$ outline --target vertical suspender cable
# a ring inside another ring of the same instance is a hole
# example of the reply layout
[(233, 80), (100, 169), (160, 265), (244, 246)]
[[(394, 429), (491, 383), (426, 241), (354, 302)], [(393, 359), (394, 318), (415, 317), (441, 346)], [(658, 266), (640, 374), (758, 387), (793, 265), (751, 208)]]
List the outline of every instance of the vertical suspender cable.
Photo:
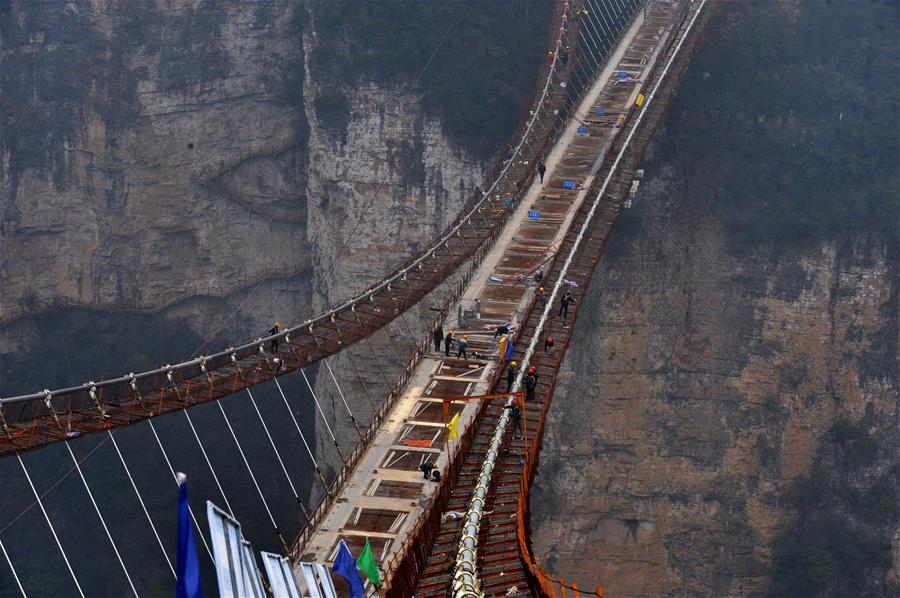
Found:
[(300, 371), (305, 382), (311, 393), (318, 410), (325, 424), (327, 430), (333, 442), (339, 456), (343, 464), (346, 465), (347, 463), (340, 448), (335, 436), (319, 403), (315, 393), (303, 369), (300, 370)]
[(20, 454), (17, 451), (16, 456), (39, 506), (49, 527), (55, 541), (61, 553), (67, 568), (76, 586), (79, 595), (84, 598), (84, 594), (78, 580), (63, 548), (41, 499), (33, 483)]
[(276, 457), (296, 499), (306, 519), (310, 519), (308, 513), (300, 498), (298, 493), (287, 471), (283, 461), (266, 424), (263, 418), (255, 400), (249, 388), (246, 388), (253, 406), (259, 418), (268, 439), (275, 453)]
[(172, 564), (146, 506), (131, 474), (130, 470), (125, 461), (111, 430), (107, 430), (110, 438), (122, 464), (128, 478), (135, 492), (144, 513), (149, 523), (154, 536), (157, 542), (160, 547), (168, 566), (173, 575), (177, 580), (177, 575)]
[(279, 391), (281, 396), (295, 426), (316, 470), (319, 479), (326, 493), (330, 493), (329, 487), (310, 448), (289, 404), (277, 378), (273, 378), (274, 381)]
[[(602, 22), (598, 18), (598, 23), (606, 32), (609, 38), (611, 46), (616, 40), (615, 32), (611, 26), (607, 17), (609, 13), (602, 1), (603, 0), (598, 0), (599, 9), (596, 9), (602, 20)], [(591, 0), (585, 0), (593, 7)]]
[(616, 27), (617, 21), (610, 7), (600, 3), (601, 11), (601, 15), (611, 38), (611, 43), (614, 43), (618, 39)]
[(595, 8), (590, 0), (584, 0), (590, 8), (586, 16), (590, 27), (601, 43), (606, 54), (604, 57), (612, 54), (616, 48), (613, 45), (614, 40), (603, 26), (602, 20), (603, 16), (599, 9)]
[(241, 457), (245, 465), (253, 483), (262, 501), (276, 534), (282, 543), (286, 555), (289, 551), (288, 546), (275, 521), (271, 511), (254, 474), (245, 455), (228, 418), (225, 412), (221, 400), (216, 402), (232, 437), (239, 451)]
[[(600, 63), (594, 55), (595, 53), (600, 53), (599, 49), (601, 46), (591, 33), (591, 29), (587, 26), (583, 24), (580, 29), (587, 35), (582, 37), (586, 46), (591, 50), (585, 53), (591, 60), (594, 64), (594, 68), (600, 69)], [(587, 20), (589, 15), (581, 17), (581, 22), (583, 23)], [(591, 43), (587, 43), (589, 39)]]
[(341, 399), (349, 415), (360, 438), (363, 439), (363, 435), (351, 410), (341, 389), (329, 363), (326, 358), (323, 361), (337, 389)]
[(372, 410), (373, 416), (377, 410), (368, 387), (365, 382), (360, 373), (353, 357), (350, 347), (348, 346), (345, 351), (363, 388), (365, 394)]
[[(163, 455), (167, 465), (177, 485), (180, 485), (175, 471), (164, 448), (151, 420), (147, 420), (151, 430)], [(191, 507), (189, 506), (189, 512), (203, 544), (210, 559), (214, 561), (213, 555)]]
[(198, 445), (219, 490), (223, 498), (227, 508), (232, 517), (236, 517), (233, 511), (222, 486), (214, 469), (190, 417), (187, 410), (183, 410), (183, 411)]
[(97, 515), (114, 551), (117, 559), (121, 566), (130, 587), (135, 596), (139, 596), (135, 588), (129, 573), (101, 512), (87, 483), (79, 464), (69, 443), (65, 442), (66, 447), (81, 479)]
[(2, 551), (5, 558), (9, 566), (15, 580), (17, 586), (23, 597), (23, 598), (27, 598), (27, 595), (24, 590), (15, 568), (3, 544), (2, 540), (0, 540), (0, 551)]
[[(591, 15), (596, 12), (592, 10), (582, 17), (582, 22), (587, 21), (587, 25), (584, 29), (597, 49), (599, 53), (603, 53), (610, 54), (612, 50), (601, 32), (603, 28), (599, 29), (594, 22), (595, 18), (599, 24), (600, 15), (596, 15), (593, 19)], [(597, 36), (595, 40), (594, 34)], [(601, 63), (603, 59), (601, 55)]]
[(397, 346), (390, 332), (389, 327), (392, 322), (390, 322), (384, 326), (384, 329), (394, 350), (394, 351), (398, 358), (402, 366), (404, 359)]
[(368, 335), (365, 339), (370, 351), (375, 359), (379, 369), (382, 377), (386, 384), (389, 393), (395, 391), (389, 380), (374, 348)]

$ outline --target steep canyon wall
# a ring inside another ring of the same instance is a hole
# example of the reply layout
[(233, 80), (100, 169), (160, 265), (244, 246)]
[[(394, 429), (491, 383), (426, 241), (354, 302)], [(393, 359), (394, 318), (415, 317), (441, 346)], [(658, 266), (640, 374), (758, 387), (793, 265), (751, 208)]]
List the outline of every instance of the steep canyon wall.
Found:
[(881, 135), (879, 127), (897, 128), (897, 91), (870, 89), (885, 101), (870, 109), (856, 94), (864, 89), (834, 87), (847, 63), (871, 63), (897, 73), (896, 58), (881, 58), (894, 38), (878, 22), (896, 15), (895, 7), (760, 2), (719, 11), (646, 162), (647, 174), (632, 208), (624, 212), (584, 300), (556, 390), (531, 506), (534, 544), (548, 569), (616, 596), (837, 595), (895, 595), (900, 568), (897, 500), (900, 493), (898, 327), (900, 270), (896, 171), (897, 136)]

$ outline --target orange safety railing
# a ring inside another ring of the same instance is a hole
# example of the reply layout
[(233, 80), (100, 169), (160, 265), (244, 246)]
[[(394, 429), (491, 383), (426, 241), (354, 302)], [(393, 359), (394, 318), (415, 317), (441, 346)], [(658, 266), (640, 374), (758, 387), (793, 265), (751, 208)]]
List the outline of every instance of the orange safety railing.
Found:
[[(426, 511), (387, 563), (387, 596), (409, 596), (414, 592), (417, 574), (424, 569), (428, 557), (427, 550), (432, 545), (441, 526), (441, 511), (431, 506), (447, 504), (453, 486), (458, 477), (465, 453), (471, 442), (472, 435), (484, 415), (483, 402), (452, 455), (447, 474), (430, 502)], [(568, 583), (559, 576), (547, 572), (531, 552), (529, 521), (529, 490), (535, 474), (541, 447), (540, 439), (543, 435), (546, 413), (551, 403), (558, 370), (553, 372), (547, 399), (539, 413), (534, 436), (536, 441), (526, 448), (523, 475), (519, 479), (516, 514), (516, 531), (519, 554), (532, 592), (541, 596), (569, 596), (569, 591), (575, 596), (604, 596), (603, 589), (598, 585), (592, 590), (581, 590), (576, 582)], [(671, 34), (660, 51), (661, 58), (669, 52), (688, 13), (688, 3), (682, 0), (680, 7), (673, 15)], [(613, 148), (619, 146), (629, 127), (623, 127), (618, 131), (612, 143)], [(645, 81), (649, 83), (658, 73), (661, 60), (652, 66)], [(502, 374), (499, 368), (495, 371), (491, 387)], [(629, 108), (627, 117), (629, 121), (636, 109), (634, 105)], [(531, 313), (535, 302), (533, 297), (525, 313)], [(548, 271), (552, 271), (559, 256), (557, 255)], [(576, 314), (580, 306), (576, 304), (575, 308)], [(598, 187), (599, 178), (593, 183)]]

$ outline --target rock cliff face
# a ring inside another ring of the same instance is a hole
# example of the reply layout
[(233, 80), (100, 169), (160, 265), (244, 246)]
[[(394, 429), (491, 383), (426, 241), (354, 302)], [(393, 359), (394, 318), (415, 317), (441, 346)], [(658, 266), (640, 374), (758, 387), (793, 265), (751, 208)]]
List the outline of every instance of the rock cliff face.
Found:
[[(216, 347), (226, 339), (243, 339), (266, 328), (272, 319), (296, 320), (364, 286), (406, 259), (451, 218), (479, 181), (483, 164), (443, 134), (440, 120), (427, 114), (412, 81), (401, 78), (380, 82), (371, 78), (356, 86), (319, 83), (308, 61), (316, 45), (316, 6), (286, 0), (259, 4), (195, 2), (4, 3), (2, 10), (3, 110), (0, 261), (0, 354), (33, 347), (48, 333), (41, 316), (60, 308), (150, 313), (148, 331), (156, 318), (179, 321)], [(337, 94), (347, 105), (336, 111), (332, 99)]]
[[(301, 45), (293, 30), (292, 3), (278, 2), (252, 6), (188, 2), (10, 3), (4, 4), (3, 91), (4, 114), (2, 200), (3, 227), (2, 312), (3, 322), (55, 305), (155, 311), (192, 296), (227, 296), (274, 273), (287, 276), (307, 271), (311, 266), (305, 226), (305, 117), (297, 99), (302, 80), (290, 80), (290, 62), (303, 59)], [(248, 193), (247, 179), (256, 183)]]
[[(719, 15), (709, 27), (718, 32), (705, 41), (649, 156), (635, 207), (624, 212), (585, 298), (556, 389), (531, 506), (534, 546), (548, 569), (588, 587), (598, 582), (613, 596), (842, 595), (896, 595), (898, 536), (896, 501), (900, 463), (896, 431), (900, 402), (898, 362), (899, 264), (894, 224), (858, 229), (842, 217), (843, 231), (823, 231), (796, 244), (808, 219), (790, 220), (802, 204), (812, 211), (851, 210), (861, 194), (846, 171), (848, 160), (835, 159), (834, 192), (846, 198), (835, 207), (806, 185), (817, 177), (796, 169), (769, 194), (721, 195), (742, 180), (751, 191), (765, 185), (765, 156), (813, 155), (822, 148), (796, 142), (802, 131), (831, 131), (839, 120), (828, 111), (820, 122), (800, 102), (788, 108), (754, 103), (740, 80), (729, 112), (719, 112), (723, 74), (740, 68), (722, 57), (741, 27), (768, 44), (772, 59), (800, 77), (808, 76), (801, 58), (781, 54), (780, 37), (771, 34), (776, 20), (798, 16), (756, 8), (738, 17)], [(747, 227), (733, 216), (766, 222), (772, 209), (792, 213), (785, 225), (748, 244), (735, 236)], [(860, 140), (831, 145), (833, 155), (857, 155)], [(754, 90), (758, 81), (780, 75), (763, 70), (744, 73)], [(746, 146), (768, 149), (729, 163), (726, 158)], [(805, 80), (812, 95), (827, 78), (821, 69)], [(871, 535), (873, 548), (840, 550)], [(817, 540), (813, 556), (810, 535), (827, 533), (842, 536)], [(872, 204), (890, 205), (893, 195), (873, 196)], [(886, 496), (884, 512), (873, 517), (872, 507)], [(810, 532), (791, 545), (792, 528)], [(836, 476), (821, 474), (822, 468), (833, 466)], [(878, 180), (878, 168), (865, 167)]]
[(772, 542), (787, 518), (784, 496), (790, 481), (810, 470), (818, 447), (839, 412), (857, 419), (869, 413), (888, 427), (896, 420), (898, 404), (896, 350), (898, 265), (880, 242), (838, 246), (829, 242), (808, 255), (737, 260), (728, 254), (721, 224), (703, 217), (712, 206), (685, 190), (684, 181), (668, 168), (656, 169), (638, 199), (636, 231), (615, 236), (579, 313), (578, 330), (566, 358), (549, 423), (532, 507), (535, 515), (534, 541), (550, 567), (567, 578), (601, 583), (612, 596), (760, 594), (767, 588)]

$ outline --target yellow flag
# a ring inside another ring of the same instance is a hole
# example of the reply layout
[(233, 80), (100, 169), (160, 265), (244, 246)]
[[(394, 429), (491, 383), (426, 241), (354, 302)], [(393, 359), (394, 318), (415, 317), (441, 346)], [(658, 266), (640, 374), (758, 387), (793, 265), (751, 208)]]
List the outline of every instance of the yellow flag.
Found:
[(498, 349), (499, 361), (502, 361), (506, 352), (507, 339), (507, 335), (503, 334), (499, 342)]
[(449, 440), (454, 440), (458, 438), (459, 416), (459, 412), (457, 412), (451, 420), (447, 426), (449, 431)]

